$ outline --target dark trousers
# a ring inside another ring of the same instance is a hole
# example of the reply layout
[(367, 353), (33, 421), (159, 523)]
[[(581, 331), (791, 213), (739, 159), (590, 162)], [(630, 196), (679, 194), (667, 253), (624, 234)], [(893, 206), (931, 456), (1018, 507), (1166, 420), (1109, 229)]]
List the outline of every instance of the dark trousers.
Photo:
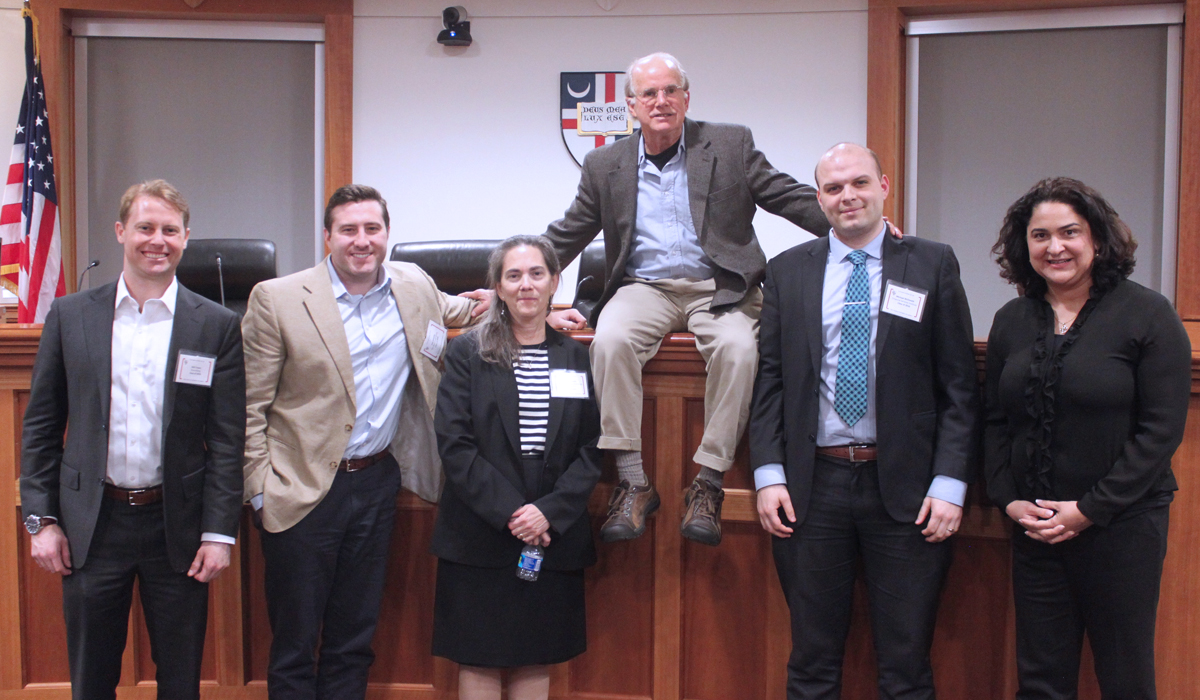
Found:
[(377, 464), (355, 473), (339, 472), (324, 499), (294, 527), (279, 533), (262, 532), (262, 544), (265, 560), (265, 589), (273, 637), (268, 668), (268, 690), (270, 699), (315, 699), (342, 700), (365, 697), (369, 669), (374, 659), (371, 643), (378, 622), (401, 475), (395, 459), (389, 456)]
[(1153, 700), (1155, 696), (1154, 636), (1162, 568), (1167, 546), (1168, 508), (1164, 505), (1103, 527), (1093, 525), (1071, 540), (1049, 546), (1031, 539), (1016, 525), (1013, 538), (1013, 586), (1015, 599), (1019, 700), (1076, 699), (1083, 634), (1087, 633), (1094, 656), (1096, 675), (1104, 700)]
[(788, 663), (788, 700), (835, 700), (841, 697), (843, 656), (849, 627), (857, 563), (860, 555), (867, 584), (873, 638), (878, 664), (879, 698), (911, 700), (935, 698), (929, 657), (940, 591), (952, 556), (948, 542), (929, 544), (914, 523), (896, 521), (889, 516), (881, 499), (876, 462), (858, 464), (817, 456), (807, 515), (789, 538), (773, 538), (773, 548), (779, 576), (791, 614), (793, 648)]
[(207, 619), (208, 586), (172, 569), (168, 560), (162, 503), (134, 507), (104, 498), (86, 563), (63, 578), (63, 602), (73, 699), (80, 700), (115, 699), (126, 641), (134, 584), (136, 578), (151, 644), (151, 654), (156, 667), (157, 695), (163, 699), (199, 699), (200, 673)]

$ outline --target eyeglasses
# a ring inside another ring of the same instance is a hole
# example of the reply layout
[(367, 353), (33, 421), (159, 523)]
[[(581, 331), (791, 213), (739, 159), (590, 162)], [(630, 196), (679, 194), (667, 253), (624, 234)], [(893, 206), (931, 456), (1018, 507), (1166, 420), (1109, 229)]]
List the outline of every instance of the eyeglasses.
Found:
[(652, 103), (656, 101), (659, 93), (663, 94), (665, 98), (669, 100), (675, 97), (678, 93), (686, 91), (681, 86), (675, 85), (670, 85), (660, 88), (647, 88), (637, 93), (637, 98), (644, 103)]

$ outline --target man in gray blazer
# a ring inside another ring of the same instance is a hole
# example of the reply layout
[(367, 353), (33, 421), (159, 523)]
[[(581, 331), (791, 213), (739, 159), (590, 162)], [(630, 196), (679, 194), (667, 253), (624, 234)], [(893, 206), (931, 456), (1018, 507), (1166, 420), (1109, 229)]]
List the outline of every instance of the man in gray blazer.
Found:
[(120, 676), (134, 581), (138, 583), (156, 669), (159, 698), (197, 698), (207, 619), (208, 583), (228, 566), (241, 511), (241, 467), (246, 419), (242, 339), (236, 314), (185, 289), (174, 277), (188, 237), (188, 205), (180, 193), (166, 181), (153, 180), (130, 187), (122, 199), (115, 235), (124, 248), (123, 272), (116, 282), (55, 300), (43, 327), (23, 428), (20, 492), (32, 557), (45, 570), (61, 574), (73, 697), (80, 699), (114, 698)]
[(853, 144), (838, 144), (821, 158), (815, 172), (821, 200), (834, 234), (793, 248), (770, 260), (765, 278), (759, 365), (750, 421), (750, 454), (755, 476), (760, 523), (773, 537), (774, 558), (791, 614), (793, 647), (788, 666), (788, 700), (834, 700), (840, 697), (843, 652), (850, 619), (857, 560), (863, 560), (877, 660), (880, 698), (933, 699), (933, 679), (929, 656), (939, 595), (951, 557), (949, 538), (959, 526), (966, 487), (973, 470), (979, 431), (979, 403), (970, 312), (953, 251), (945, 244), (909, 237), (896, 241), (881, 214), (890, 186), (872, 151)]
[(695, 334), (698, 349), (707, 363), (704, 434), (693, 459), (700, 471), (685, 497), (687, 508), (681, 528), (683, 536), (708, 545), (719, 545), (723, 474), (732, 466), (735, 449), (745, 428), (756, 365), (760, 290), (765, 260), (751, 222), (758, 206), (820, 236), (829, 229), (812, 188), (773, 168), (755, 147), (750, 131), (743, 126), (686, 120), (690, 97), (688, 77), (675, 57), (659, 52), (634, 61), (627, 73), (625, 101), (642, 128), (634, 136), (590, 152), (585, 160), (577, 197), (561, 219), (549, 225), (546, 233), (566, 265), (603, 229), (606, 253), (605, 289), (589, 320), (596, 332), (590, 351), (603, 428), (598, 447), (614, 451), (620, 479), (600, 534), (606, 542), (631, 539), (643, 533), (646, 519), (659, 505), (659, 497), (643, 471), (641, 451), (642, 397), (641, 370), (668, 333), (687, 330)]

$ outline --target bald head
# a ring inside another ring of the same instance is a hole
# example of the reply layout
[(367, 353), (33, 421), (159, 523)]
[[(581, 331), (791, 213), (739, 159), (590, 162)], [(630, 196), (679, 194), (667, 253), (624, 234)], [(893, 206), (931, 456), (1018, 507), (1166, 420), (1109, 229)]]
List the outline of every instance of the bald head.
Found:
[(877, 156), (869, 149), (858, 144), (841, 143), (828, 150), (818, 161), (814, 175), (818, 190), (818, 200), (837, 237), (851, 247), (862, 248), (883, 230), (883, 206), (890, 189), (888, 178), (882, 174)]
[(821, 175), (821, 167), (823, 163), (831, 162), (840, 158), (847, 158), (852, 154), (856, 155), (867, 154), (874, 163), (875, 173), (878, 178), (884, 177), (878, 155), (872, 150), (864, 146), (849, 142), (841, 142), (831, 148), (819, 159), (814, 171), (814, 180), (820, 189)]

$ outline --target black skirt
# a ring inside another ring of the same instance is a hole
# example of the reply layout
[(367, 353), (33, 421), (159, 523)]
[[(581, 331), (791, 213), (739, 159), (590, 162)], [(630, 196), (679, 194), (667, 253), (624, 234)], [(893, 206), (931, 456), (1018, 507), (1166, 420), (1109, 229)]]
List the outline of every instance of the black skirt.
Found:
[(542, 569), (536, 582), (527, 582), (516, 577), (516, 560), (509, 568), (484, 568), (438, 559), (432, 654), (460, 664), (502, 668), (562, 663), (586, 651), (586, 631), (583, 571), (555, 571)]

